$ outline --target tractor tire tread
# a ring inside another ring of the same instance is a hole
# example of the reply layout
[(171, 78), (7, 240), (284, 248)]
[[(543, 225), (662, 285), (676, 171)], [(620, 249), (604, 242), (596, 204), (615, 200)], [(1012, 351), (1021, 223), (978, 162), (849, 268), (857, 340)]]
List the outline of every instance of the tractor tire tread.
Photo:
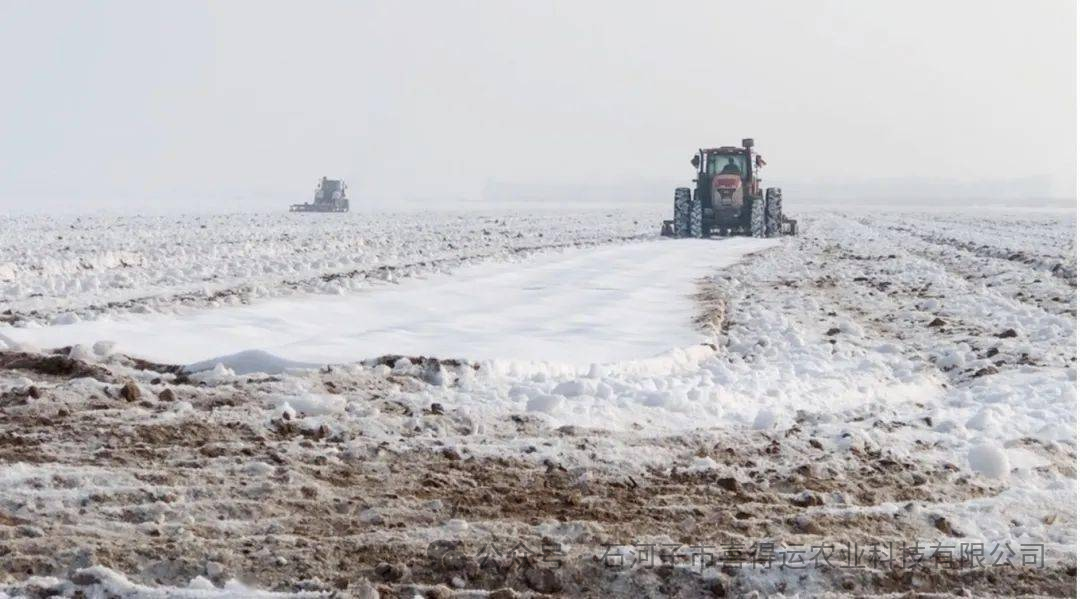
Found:
[(782, 233), (783, 214), (782, 211), (782, 193), (780, 188), (767, 188), (765, 196), (765, 237), (779, 237)]
[(765, 202), (763, 197), (759, 195), (751, 198), (750, 211), (749, 236), (761, 238), (766, 236), (766, 225)]
[(691, 191), (689, 188), (676, 188), (674, 195), (674, 233), (676, 238), (684, 238), (690, 236)]

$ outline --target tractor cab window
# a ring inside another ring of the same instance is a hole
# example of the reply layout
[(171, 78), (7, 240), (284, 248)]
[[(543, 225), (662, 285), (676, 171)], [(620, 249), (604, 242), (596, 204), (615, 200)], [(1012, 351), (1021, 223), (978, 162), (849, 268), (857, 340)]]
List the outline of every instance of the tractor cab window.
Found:
[(748, 172), (746, 158), (744, 155), (732, 155), (714, 154), (709, 156), (708, 161), (708, 174), (712, 175), (721, 174), (737, 174), (741, 177), (746, 177)]

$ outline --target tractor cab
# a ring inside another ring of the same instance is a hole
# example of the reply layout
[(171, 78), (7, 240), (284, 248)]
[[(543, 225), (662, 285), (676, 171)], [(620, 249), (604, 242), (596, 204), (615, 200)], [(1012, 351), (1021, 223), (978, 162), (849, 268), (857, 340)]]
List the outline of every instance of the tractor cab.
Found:
[(731, 148), (722, 148), (711, 150), (702, 150), (705, 156), (705, 172), (712, 176), (734, 174), (744, 178), (751, 174), (749, 157), (746, 152), (741, 149)]

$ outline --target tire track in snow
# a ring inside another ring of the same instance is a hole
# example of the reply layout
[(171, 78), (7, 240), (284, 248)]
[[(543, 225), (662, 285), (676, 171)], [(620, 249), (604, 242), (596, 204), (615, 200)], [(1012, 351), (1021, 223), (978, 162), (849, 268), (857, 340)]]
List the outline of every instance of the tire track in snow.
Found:
[[(982, 244), (972, 241), (966, 241), (943, 235), (923, 233), (912, 227), (893, 225), (887, 229), (907, 234), (928, 244), (941, 246), (968, 253), (980, 257), (1028, 265), (1034, 270), (1045, 271), (1076, 289), (1076, 263), (1069, 264), (1067, 259), (1044, 255), (1040, 256), (1033, 256), (1024, 251)], [(869, 219), (863, 219), (864, 224), (872, 223)]]
[[(875, 329), (884, 332), (910, 346), (912, 341), (918, 340), (917, 354), (944, 373), (955, 383), (997, 372), (998, 368), (1020, 365), (1069, 366), (1070, 356), (1057, 350), (1069, 346), (1067, 331), (1075, 331), (1075, 314), (1055, 314), (1038, 305), (1005, 294), (993, 287), (978, 287), (971, 280), (985, 269), (984, 264), (971, 264), (965, 269), (936, 254), (919, 247), (912, 248), (913, 236), (905, 232), (898, 240), (896, 231), (863, 218), (854, 219), (845, 215), (840, 217), (866, 230), (858, 239), (863, 251), (877, 243), (905, 249), (892, 255), (900, 263), (876, 272), (868, 267), (862, 275), (851, 278), (870, 286), (875, 281), (894, 279), (897, 273), (915, 277), (903, 291), (892, 285), (888, 291), (877, 293), (892, 298), (919, 298), (913, 303), (908, 301), (894, 302), (889, 310), (877, 313)], [(1033, 326), (1055, 326), (1063, 335), (1061, 344), (1042, 343), (1050, 355), (1032, 356), (1026, 352), (1023, 338), (1013, 354), (1007, 348), (1014, 345), (1011, 335), (1025, 337), (1031, 332), (1014, 323), (1042, 323)], [(949, 351), (976, 352), (980, 356), (959, 368)], [(861, 306), (848, 304), (849, 313), (863, 313)], [(910, 317), (920, 313), (928, 314), (923, 321), (911, 321)], [(909, 314), (908, 319), (887, 318), (888, 314)], [(932, 334), (926, 335), (909, 335), (920, 328)], [(849, 293), (841, 292), (838, 297), (849, 297)], [(960, 248), (953, 248), (961, 255), (965, 252)], [(906, 255), (910, 260), (903, 264)]]

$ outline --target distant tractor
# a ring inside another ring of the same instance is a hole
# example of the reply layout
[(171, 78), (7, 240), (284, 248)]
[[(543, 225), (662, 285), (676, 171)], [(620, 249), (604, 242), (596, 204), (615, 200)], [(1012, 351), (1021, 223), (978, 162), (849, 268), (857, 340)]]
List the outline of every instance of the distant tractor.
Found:
[(797, 234), (797, 222), (784, 216), (782, 209), (782, 194), (779, 188), (762, 189), (759, 171), (766, 163), (753, 149), (753, 139), (742, 139), (742, 147), (727, 146), (700, 150), (690, 161), (697, 171), (694, 190), (684, 186), (675, 190), (673, 220), (664, 220), (662, 231), (663, 236), (702, 238), (741, 235), (756, 237), (772, 237)]
[(346, 184), (341, 180), (327, 179), (324, 175), (317, 186), (312, 203), (295, 204), (290, 207), (290, 212), (332, 212), (343, 213), (349, 211), (349, 201), (346, 196)]

